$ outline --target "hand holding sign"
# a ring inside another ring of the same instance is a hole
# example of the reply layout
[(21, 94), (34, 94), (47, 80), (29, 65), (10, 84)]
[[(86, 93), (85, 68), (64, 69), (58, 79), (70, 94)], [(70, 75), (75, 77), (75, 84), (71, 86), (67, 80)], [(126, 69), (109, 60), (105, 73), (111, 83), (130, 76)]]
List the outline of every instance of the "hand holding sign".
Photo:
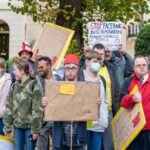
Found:
[(142, 93), (138, 92), (134, 94), (133, 97), (133, 101), (136, 103), (140, 102), (142, 98), (141, 94)]

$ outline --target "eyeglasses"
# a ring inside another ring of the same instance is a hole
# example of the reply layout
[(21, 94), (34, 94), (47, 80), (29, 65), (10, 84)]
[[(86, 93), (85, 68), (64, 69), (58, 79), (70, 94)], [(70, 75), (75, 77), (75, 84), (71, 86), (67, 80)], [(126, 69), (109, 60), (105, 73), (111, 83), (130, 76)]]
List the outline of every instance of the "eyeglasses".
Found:
[(138, 64), (140, 65), (135, 65), (135, 67), (140, 68), (141, 67), (145, 67), (149, 65), (146, 64)]
[(74, 72), (78, 70), (79, 69), (75, 67), (69, 68), (71, 67), (65, 67), (65, 69), (64, 67), (65, 71), (70, 71)]
[(111, 51), (105, 51), (105, 53), (111, 53)]

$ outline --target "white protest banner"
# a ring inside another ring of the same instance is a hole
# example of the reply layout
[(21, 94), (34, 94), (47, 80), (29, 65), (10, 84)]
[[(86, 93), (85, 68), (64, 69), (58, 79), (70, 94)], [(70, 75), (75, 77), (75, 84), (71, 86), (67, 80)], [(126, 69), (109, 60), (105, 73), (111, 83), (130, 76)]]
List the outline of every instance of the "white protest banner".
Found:
[(103, 44), (105, 47), (110, 48), (112, 49), (110, 50), (117, 50), (120, 45), (122, 42), (121, 43), (122, 29), (122, 24), (119, 22), (89, 22), (88, 25), (88, 42), (91, 47), (96, 44), (99, 43)]

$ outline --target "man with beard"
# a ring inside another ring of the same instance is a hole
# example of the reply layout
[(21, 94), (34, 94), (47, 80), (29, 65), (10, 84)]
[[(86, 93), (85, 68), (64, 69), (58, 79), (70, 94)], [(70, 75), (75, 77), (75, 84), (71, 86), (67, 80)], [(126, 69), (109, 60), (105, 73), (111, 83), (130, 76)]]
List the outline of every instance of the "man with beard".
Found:
[[(45, 82), (48, 81), (59, 81), (62, 79), (57, 75), (53, 75), (52, 72), (52, 66), (50, 58), (46, 56), (42, 56), (37, 60), (37, 64), (38, 72), (40, 75), (40, 77), (38, 77), (40, 81), (41, 87), (43, 88), (41, 88), (43, 95), (42, 102), (42, 106), (45, 107), (45, 103), (49, 102), (48, 101), (44, 94), (45, 92), (45, 88), (44, 90), (45, 84)], [(52, 135), (53, 122), (49, 121), (51, 122), (44, 122), (42, 127), (40, 131), (40, 136), (38, 140), (38, 150), (48, 150), (49, 148), (49, 135), (53, 136)]]

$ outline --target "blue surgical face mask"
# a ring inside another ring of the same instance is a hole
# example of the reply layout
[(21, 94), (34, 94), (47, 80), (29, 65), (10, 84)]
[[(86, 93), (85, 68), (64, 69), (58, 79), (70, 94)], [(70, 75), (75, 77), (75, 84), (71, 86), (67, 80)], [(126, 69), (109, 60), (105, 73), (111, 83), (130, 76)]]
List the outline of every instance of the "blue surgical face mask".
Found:
[(92, 63), (91, 66), (91, 71), (94, 73), (98, 73), (100, 69), (100, 64), (98, 63)]

